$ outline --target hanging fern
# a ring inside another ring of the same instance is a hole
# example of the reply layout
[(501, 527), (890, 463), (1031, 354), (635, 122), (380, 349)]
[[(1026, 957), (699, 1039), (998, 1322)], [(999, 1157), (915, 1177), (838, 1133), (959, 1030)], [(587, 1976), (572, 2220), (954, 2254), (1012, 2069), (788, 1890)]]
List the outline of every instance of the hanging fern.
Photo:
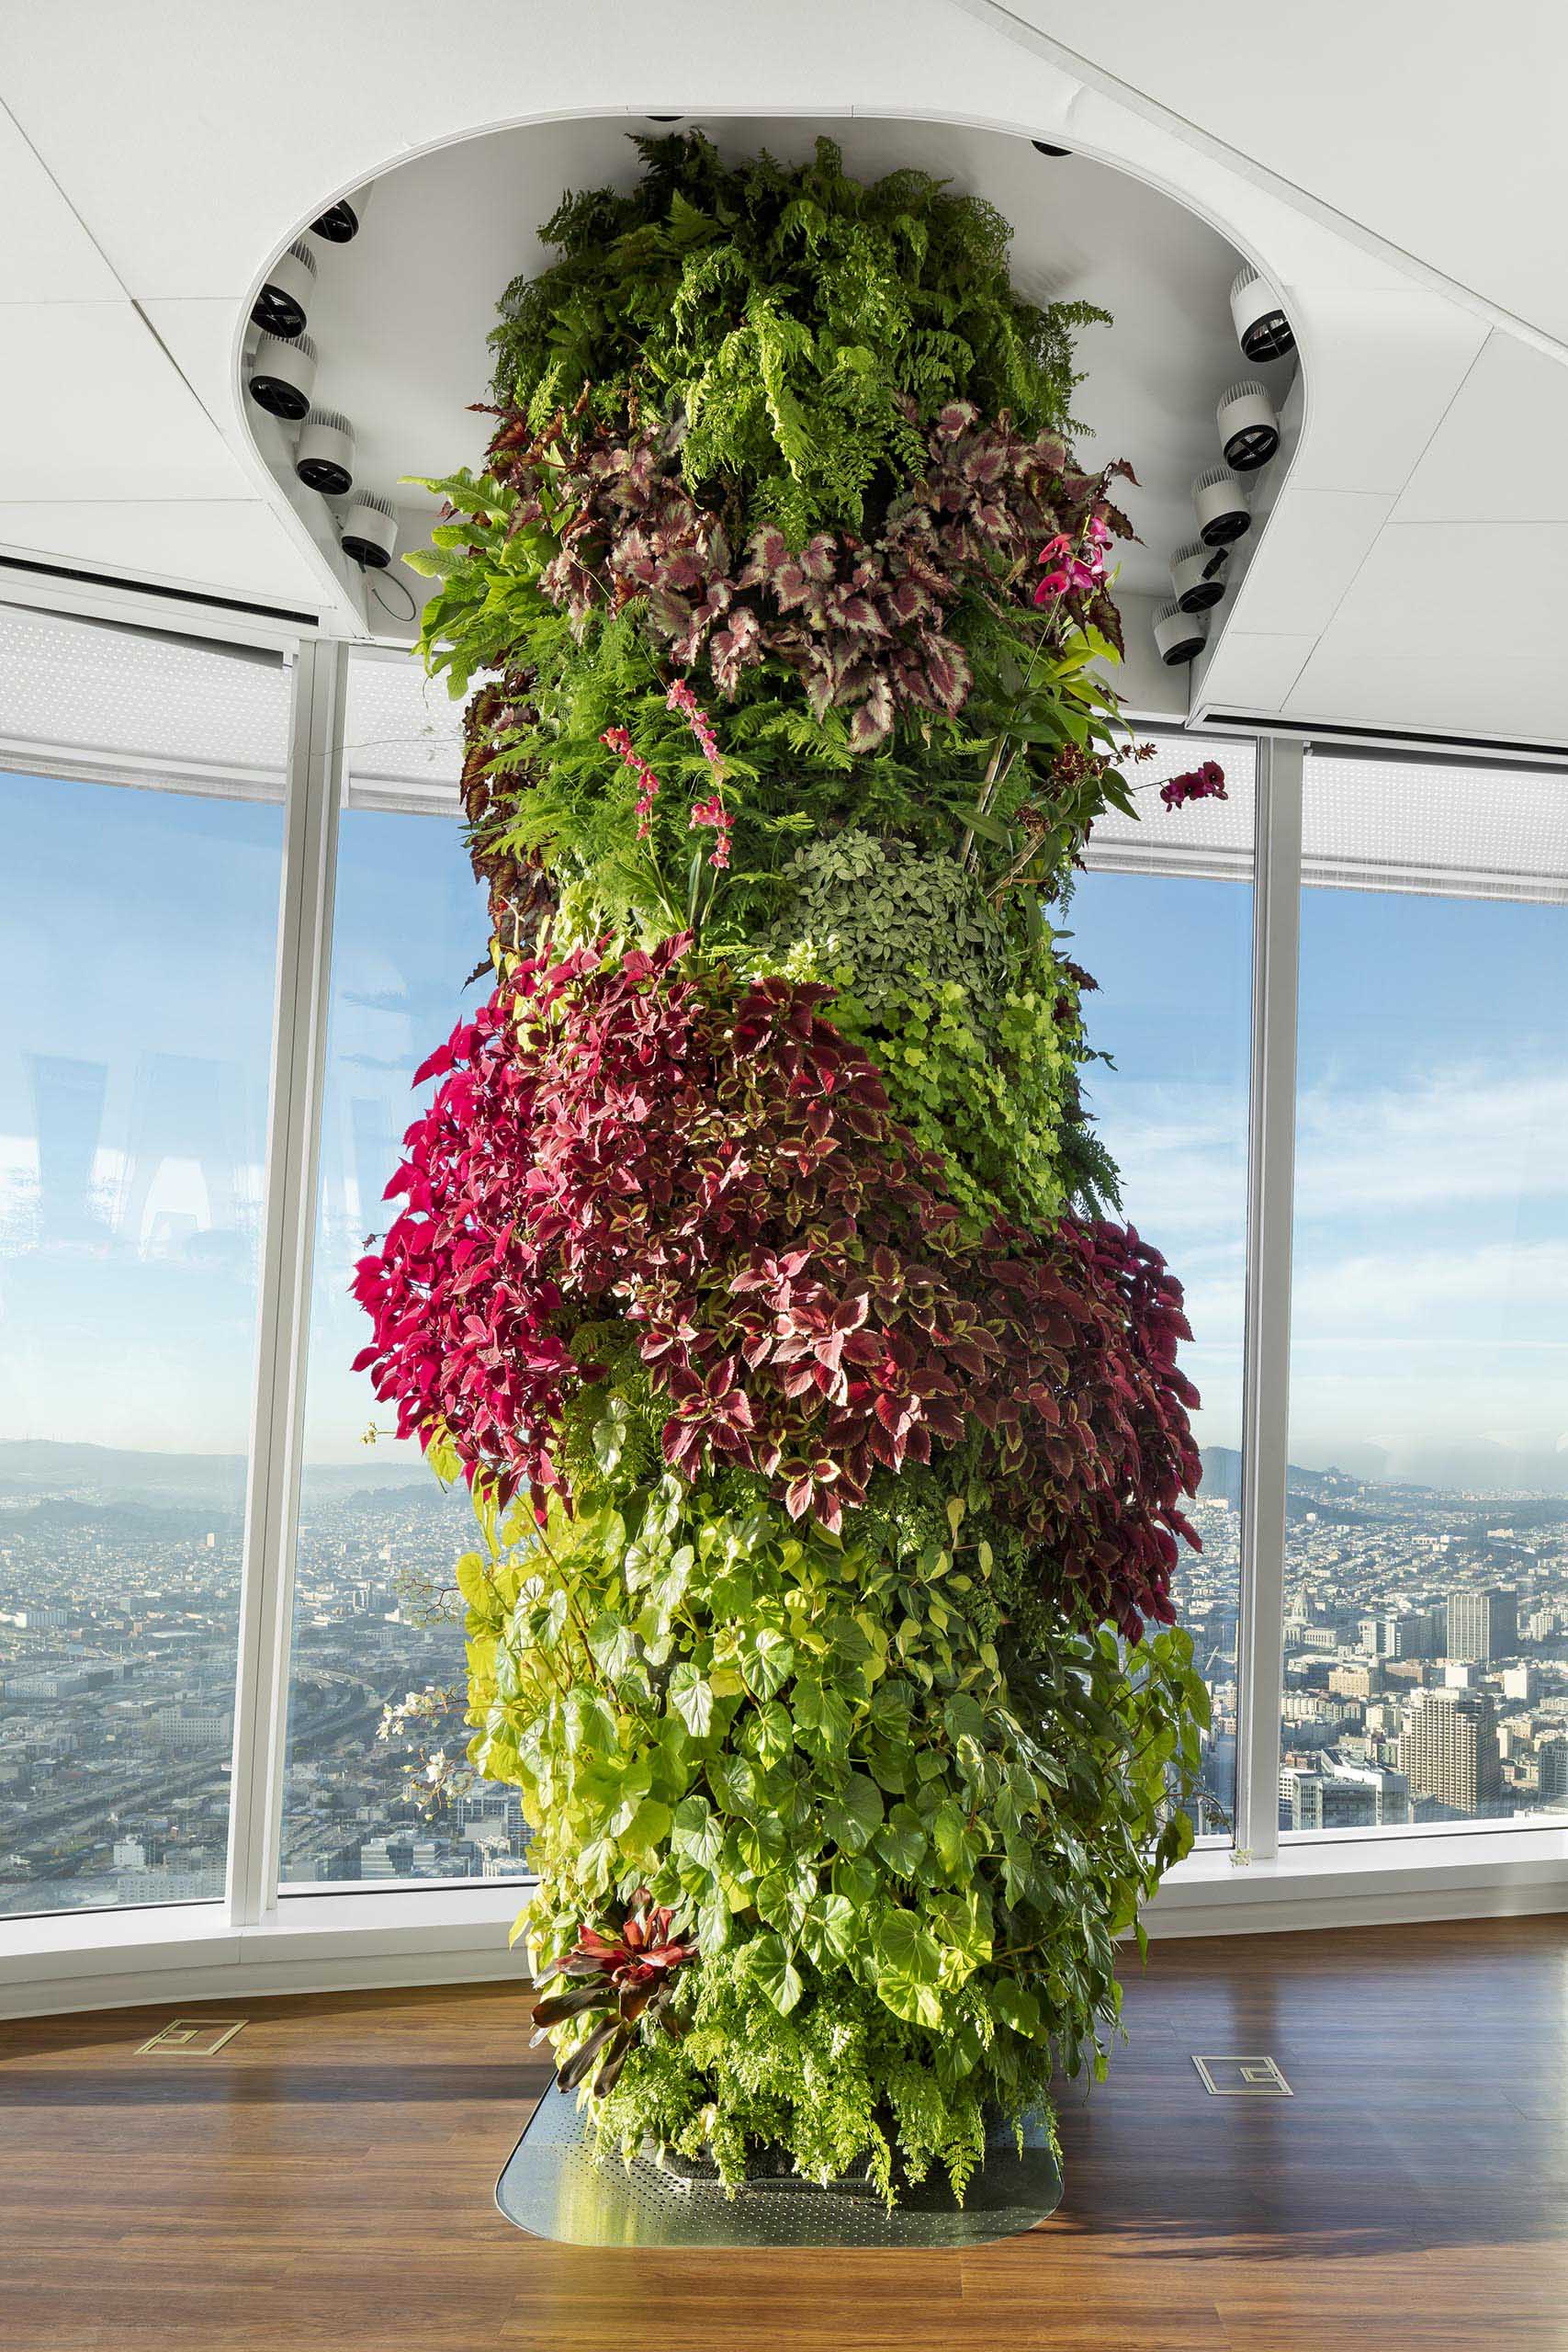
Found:
[(776, 522), (796, 546), (818, 524), (866, 527), (924, 461), (923, 426), (958, 393), (1028, 431), (1069, 432), (1074, 331), (1106, 315), (1088, 303), (1033, 305), (1016, 294), (1006, 274), (1010, 229), (994, 207), (925, 173), (901, 169), (869, 186), (847, 176), (839, 147), (822, 138), (810, 163), (788, 167), (767, 156), (731, 168), (700, 132), (637, 141), (647, 175), (625, 197), (604, 189), (569, 197), (542, 232), (561, 257), (544, 274), (513, 281), (492, 337), (497, 400), (521, 406), (536, 427), (586, 391), (595, 415), (620, 416), (628, 403), (685, 425), (684, 476), (694, 490), (722, 476), (752, 475), (763, 494), (749, 520)]

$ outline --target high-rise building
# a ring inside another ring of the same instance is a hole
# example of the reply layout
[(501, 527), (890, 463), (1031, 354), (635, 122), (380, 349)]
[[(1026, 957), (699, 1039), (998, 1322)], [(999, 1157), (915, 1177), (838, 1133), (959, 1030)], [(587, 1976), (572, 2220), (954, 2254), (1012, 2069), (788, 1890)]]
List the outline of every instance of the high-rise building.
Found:
[(1540, 1740), (1537, 1751), (1539, 1776), (1539, 1797), (1542, 1804), (1568, 1802), (1568, 1737), (1553, 1736)]
[(1447, 1614), (1447, 1654), (1451, 1659), (1486, 1663), (1513, 1654), (1518, 1646), (1517, 1589), (1490, 1587), (1478, 1590), (1457, 1592), (1449, 1598)]
[(1421, 1690), (1413, 1695), (1401, 1747), (1401, 1760), (1413, 1799), (1428, 1799), (1453, 1815), (1470, 1817), (1496, 1808), (1502, 1790), (1499, 1752), (1492, 1701), (1485, 1693), (1443, 1689)]

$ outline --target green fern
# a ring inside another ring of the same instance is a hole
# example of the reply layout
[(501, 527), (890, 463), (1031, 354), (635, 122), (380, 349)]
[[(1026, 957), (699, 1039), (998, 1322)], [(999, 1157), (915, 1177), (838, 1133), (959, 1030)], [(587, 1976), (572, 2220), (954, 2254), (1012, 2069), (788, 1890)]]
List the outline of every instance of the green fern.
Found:
[(583, 394), (597, 414), (620, 414), (627, 399), (687, 425), (683, 469), (694, 488), (725, 476), (751, 475), (760, 488), (750, 521), (776, 521), (797, 545), (819, 523), (863, 527), (922, 464), (921, 424), (959, 394), (1030, 429), (1070, 433), (1074, 332), (1106, 315), (1088, 303), (1032, 305), (1015, 293), (1007, 276), (1010, 228), (993, 206), (923, 173), (902, 169), (870, 186), (849, 177), (837, 145), (820, 139), (811, 163), (787, 167), (766, 156), (731, 168), (700, 132), (637, 141), (646, 176), (625, 197), (605, 189), (570, 196), (542, 232), (561, 257), (547, 271), (509, 287), (494, 334), (496, 395), (524, 407), (536, 425)]

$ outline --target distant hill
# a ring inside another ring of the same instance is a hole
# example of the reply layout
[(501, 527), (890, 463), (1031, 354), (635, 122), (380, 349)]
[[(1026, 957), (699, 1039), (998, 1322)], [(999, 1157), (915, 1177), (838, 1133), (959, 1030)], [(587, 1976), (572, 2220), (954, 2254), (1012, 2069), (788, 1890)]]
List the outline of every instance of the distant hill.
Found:
[[(1202, 1449), (1201, 1455), (1202, 1469), (1201, 1494), (1209, 1498), (1224, 1497), (1235, 1510), (1240, 1507), (1242, 1492), (1243, 1457), (1240, 1450), (1217, 1446)], [(1335, 1473), (1308, 1470), (1295, 1464), (1289, 1464), (1287, 1477), (1288, 1489), (1294, 1495), (1318, 1496), (1330, 1482)]]
[[(200, 1499), (233, 1510), (243, 1506), (246, 1464), (241, 1455), (166, 1453), (113, 1448), (84, 1442), (48, 1441), (0, 1441), (0, 1491), (23, 1497), (86, 1489), (106, 1496)], [(426, 1485), (438, 1493), (421, 1465), (393, 1453), (367, 1449), (364, 1463), (306, 1464), (304, 1478), (308, 1492), (339, 1494)]]
[[(1393, 1488), (1416, 1488), (1451, 1494), (1468, 1491), (1496, 1495), (1568, 1496), (1568, 1453), (1524, 1453), (1482, 1439), (1448, 1445), (1393, 1451), (1370, 1444), (1348, 1444), (1337, 1450), (1333, 1462), (1320, 1470), (1290, 1464), (1287, 1487), (1293, 1500), (1309, 1498), (1344, 1500), (1344, 1480)], [(1240, 1506), (1243, 1456), (1238, 1449), (1215, 1446), (1201, 1450), (1203, 1496), (1225, 1498), (1235, 1509)]]
[(6, 1537), (47, 1545), (72, 1531), (96, 1531), (121, 1544), (137, 1538), (148, 1543), (198, 1542), (206, 1533), (218, 1531), (230, 1537), (239, 1531), (239, 1512), (188, 1504), (181, 1507), (121, 1496), (89, 1503), (51, 1494), (28, 1499), (18, 1509), (7, 1510), (0, 1524)]

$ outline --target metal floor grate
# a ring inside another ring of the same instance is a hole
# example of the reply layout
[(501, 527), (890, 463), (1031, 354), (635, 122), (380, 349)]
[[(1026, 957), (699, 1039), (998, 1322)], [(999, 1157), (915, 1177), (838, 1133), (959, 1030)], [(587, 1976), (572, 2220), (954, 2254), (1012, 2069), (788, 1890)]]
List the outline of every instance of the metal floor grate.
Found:
[(961, 2209), (945, 2186), (929, 2182), (889, 2212), (878, 2197), (818, 2190), (806, 2185), (774, 2184), (743, 2189), (732, 2199), (713, 2185), (679, 2181), (645, 2156), (626, 2165), (618, 2155), (596, 2155), (575, 2099), (552, 2086), (541, 2099), (498, 2181), (496, 2198), (502, 2215), (536, 2237), (576, 2245), (719, 2248), (809, 2246), (878, 2246), (908, 2250), (954, 2248), (982, 2245), (1026, 2231), (1056, 2210), (1063, 2186), (1041, 2125), (1029, 2123), (1021, 2158), (1010, 2131), (998, 2133)]

